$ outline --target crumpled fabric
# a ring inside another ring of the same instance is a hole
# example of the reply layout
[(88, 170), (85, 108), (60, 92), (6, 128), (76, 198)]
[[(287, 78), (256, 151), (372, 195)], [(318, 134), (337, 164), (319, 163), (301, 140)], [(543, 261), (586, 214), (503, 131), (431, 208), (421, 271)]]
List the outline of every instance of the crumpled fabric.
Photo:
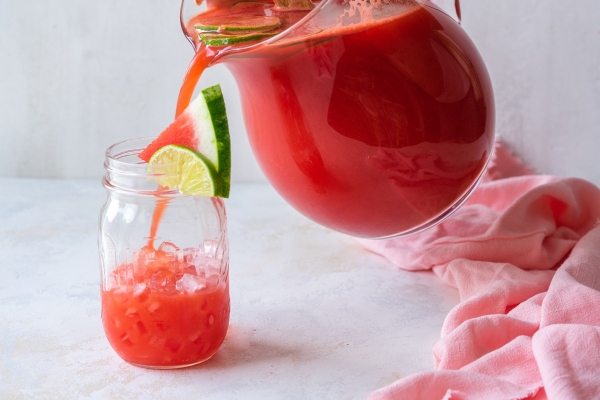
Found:
[(600, 189), (585, 180), (574, 178), (565, 179), (535, 174), (498, 143), (492, 161), (480, 185), (468, 201), (448, 219), (435, 227), (414, 236), (376, 241), (360, 239), (366, 248), (385, 257), (399, 268), (412, 271), (431, 270), (446, 283), (458, 289), (460, 302), (445, 319), (440, 339), (433, 348), (434, 370), (408, 376), (371, 394), (370, 399), (597, 399), (600, 395)]

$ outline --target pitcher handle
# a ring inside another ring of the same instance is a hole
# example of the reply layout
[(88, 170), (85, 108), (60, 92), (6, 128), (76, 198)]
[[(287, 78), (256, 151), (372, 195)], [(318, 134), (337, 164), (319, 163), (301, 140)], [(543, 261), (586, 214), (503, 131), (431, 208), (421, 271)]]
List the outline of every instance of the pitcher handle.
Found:
[(446, 13), (453, 18), (460, 24), (462, 18), (461, 11), (460, 0), (432, 0), (430, 1), (440, 8)]

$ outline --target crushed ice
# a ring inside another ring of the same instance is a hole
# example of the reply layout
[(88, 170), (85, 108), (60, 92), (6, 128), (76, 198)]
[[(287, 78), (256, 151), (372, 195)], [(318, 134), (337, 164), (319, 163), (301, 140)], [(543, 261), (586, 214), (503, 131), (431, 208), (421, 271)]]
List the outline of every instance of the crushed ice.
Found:
[(202, 242), (198, 248), (192, 247), (181, 249), (171, 242), (165, 241), (155, 250), (151, 247), (145, 247), (134, 253), (132, 258), (133, 262), (117, 273), (110, 274), (105, 278), (104, 289), (109, 290), (115, 289), (126, 290), (123, 294), (127, 297), (126, 291), (137, 297), (146, 299), (151, 291), (184, 291), (190, 293), (209, 287), (215, 287), (219, 285), (222, 271), (225, 271), (222, 264), (228, 261), (223, 259), (222, 250), (216, 240), (207, 239)]
[(188, 274), (184, 274), (180, 280), (176, 281), (176, 289), (179, 291), (184, 291), (188, 293), (192, 293), (198, 290), (202, 290), (206, 287), (207, 283), (205, 278), (200, 276)]

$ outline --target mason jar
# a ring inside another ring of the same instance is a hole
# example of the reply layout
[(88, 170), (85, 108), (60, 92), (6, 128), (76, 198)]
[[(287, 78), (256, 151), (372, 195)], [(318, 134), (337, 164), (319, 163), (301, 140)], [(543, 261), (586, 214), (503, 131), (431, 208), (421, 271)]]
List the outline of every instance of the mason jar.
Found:
[(106, 196), (100, 212), (98, 240), (101, 272), (102, 321), (106, 336), (111, 346), (122, 359), (137, 366), (161, 369), (179, 368), (198, 364), (212, 357), (223, 342), (228, 328), (230, 308), (229, 291), (229, 255), (226, 212), (222, 198), (181, 195), (178, 191), (161, 187), (152, 179), (165, 171), (156, 171), (136, 156), (150, 143), (151, 137), (120, 142), (108, 148), (104, 165), (106, 173), (103, 179)]

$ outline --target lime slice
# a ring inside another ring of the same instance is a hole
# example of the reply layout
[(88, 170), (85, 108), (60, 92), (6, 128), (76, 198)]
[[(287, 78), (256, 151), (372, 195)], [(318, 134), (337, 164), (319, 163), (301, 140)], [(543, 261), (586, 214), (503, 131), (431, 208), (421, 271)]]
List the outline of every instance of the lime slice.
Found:
[(153, 154), (149, 161), (149, 169), (153, 175), (153, 178), (159, 185), (167, 187), (172, 190), (179, 190), (182, 194), (187, 195), (213, 197), (218, 196), (220, 191), (220, 179), (212, 163), (204, 156), (188, 148), (177, 145), (168, 145), (161, 148)]
[(196, 24), (195, 29), (201, 32), (219, 32), (217, 33), (234, 32), (267, 31), (280, 27), (281, 23), (280, 18), (271, 16), (225, 16), (206, 18)]
[(237, 43), (249, 41), (258, 40), (274, 35), (275, 33), (264, 32), (260, 33), (256, 33), (244, 35), (236, 35), (214, 34), (199, 34), (199, 38), (205, 45), (212, 46), (221, 46), (232, 45)]
[(263, 10), (267, 8), (269, 8), (273, 6), (273, 4), (269, 2), (253, 1), (239, 1), (235, 3), (234, 3), (231, 8), (230, 10), (234, 10), (236, 12), (240, 9), (247, 9), (245, 8), (252, 9)]
[(315, 6), (311, 0), (275, 0), (274, 3), (275, 3), (274, 10), (285, 11), (293, 11), (308, 10), (312, 10)]

